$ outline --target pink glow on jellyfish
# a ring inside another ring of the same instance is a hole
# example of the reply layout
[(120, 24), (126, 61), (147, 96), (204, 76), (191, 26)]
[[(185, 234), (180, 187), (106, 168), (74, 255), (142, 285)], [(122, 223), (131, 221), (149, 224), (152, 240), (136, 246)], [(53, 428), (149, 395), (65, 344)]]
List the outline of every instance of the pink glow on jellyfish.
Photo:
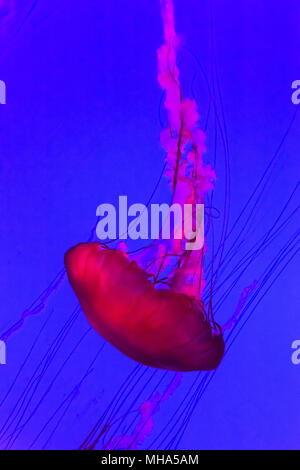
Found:
[[(215, 322), (210, 307), (208, 313), (201, 298), (204, 285), (202, 268), (204, 248), (197, 250), (186, 250), (186, 239), (181, 226), (177, 228), (181, 233), (181, 239), (165, 241), (156, 240), (149, 250), (139, 256), (132, 256), (119, 249), (112, 250), (98, 243), (85, 243), (77, 245), (66, 253), (65, 263), (69, 281), (77, 296), (87, 319), (97, 332), (127, 356), (147, 366), (176, 371), (209, 370), (217, 368), (223, 357), (225, 347), (221, 329)], [(195, 101), (183, 98), (175, 56), (180, 42), (175, 32), (172, 0), (163, 0), (161, 5), (164, 28), (164, 43), (158, 52), (158, 80), (166, 95), (165, 106), (168, 115), (169, 127), (161, 132), (161, 142), (167, 152), (167, 173), (172, 190), (172, 203), (177, 203), (183, 208), (185, 204), (195, 205), (203, 203), (206, 192), (212, 188), (215, 175), (210, 166), (203, 164), (202, 156), (205, 149), (205, 135), (198, 127), (198, 115)], [(193, 211), (192, 226), (196, 216)], [(149, 263), (149, 252), (152, 257)]]

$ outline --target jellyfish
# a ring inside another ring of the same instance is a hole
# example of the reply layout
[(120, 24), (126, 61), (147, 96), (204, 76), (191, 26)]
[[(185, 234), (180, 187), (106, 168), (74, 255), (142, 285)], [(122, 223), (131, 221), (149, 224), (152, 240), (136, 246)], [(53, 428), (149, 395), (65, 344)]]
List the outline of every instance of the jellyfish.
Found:
[[(66, 252), (65, 265), (69, 280), (90, 323), (99, 334), (127, 356), (147, 366), (175, 371), (212, 370), (217, 368), (223, 357), (225, 348), (221, 327), (214, 321), (211, 309), (207, 310), (200, 296), (204, 285), (202, 264), (205, 246), (197, 250), (186, 250), (186, 233), (180, 223), (174, 230), (181, 235), (165, 243), (157, 241), (150, 248), (153, 257), (145, 268), (134, 256), (119, 249), (113, 249), (96, 242), (79, 244)], [(205, 147), (205, 135), (197, 126), (198, 115), (195, 101), (183, 97), (176, 60), (176, 52), (179, 44), (174, 25), (173, 5), (171, 0), (161, 0), (165, 42), (158, 51), (158, 80), (166, 95), (165, 106), (168, 115), (169, 127), (161, 132), (161, 141), (167, 152), (166, 171), (172, 191), (172, 202), (183, 208), (188, 203), (191, 208), (191, 225), (195, 226), (197, 205), (204, 203), (205, 194), (213, 187), (214, 172), (210, 166), (204, 164), (202, 158)]]
[[(1, 411), (0, 448), (74, 448), (90, 432), (80, 449), (98, 448), (109, 449), (113, 448), (176, 449), (182, 441), (193, 415), (200, 415), (199, 402), (215, 376), (215, 371), (186, 374), (175, 373), (175, 377), (183, 376), (182, 382), (174, 394), (168, 391), (169, 379), (173, 373), (144, 367), (118, 355), (125, 378), (119, 388), (117, 374), (113, 372), (107, 383), (103, 371), (104, 363), (111, 363), (111, 349), (106, 343), (103, 358), (102, 347), (105, 343), (95, 341), (95, 357), (91, 340), (96, 339), (91, 328), (87, 330), (79, 307), (66, 315), (65, 303), (61, 309), (61, 298), (55, 295), (58, 290), (67, 288), (64, 283), (65, 278), (63, 270), (32, 305), (24, 311), (19, 322), (0, 337), (10, 342), (14, 335), (24, 336), (32, 323), (41, 322), (39, 331), (31, 330), (33, 337), (27, 354), (20, 352), (21, 362), (0, 403)], [(257, 221), (256, 207), (261, 203), (266, 213), (264, 202), (267, 193), (267, 182), (273, 176), (274, 163), (279, 151), (275, 152), (250, 196), (244, 209), (238, 204), (239, 213), (232, 224), (222, 224), (222, 239), (208, 240), (213, 230), (206, 234), (207, 247), (198, 254), (198, 271), (191, 271), (191, 276), (185, 276), (183, 262), (192, 255), (195, 262), (196, 255), (173, 246), (167, 246), (160, 241), (144, 249), (140, 254), (128, 253), (120, 246), (115, 250), (109, 250), (109, 246), (100, 245), (101, 250), (113, 253), (120, 251), (127, 260), (136, 262), (148, 280), (152, 278), (155, 288), (172, 289), (207, 306), (207, 315), (214, 329), (211, 314), (213, 300), (215, 317), (221, 325), (226, 345), (226, 366), (230, 364), (230, 352), (247, 321), (270, 292), (282, 273), (295, 257), (300, 232), (291, 233), (288, 225), (294, 218), (295, 211), (287, 211), (296, 194), (291, 193), (290, 202), (279, 208), (279, 217), (269, 225), (265, 224), (261, 240), (251, 229)], [(226, 141), (226, 125), (222, 110), (220, 91), (212, 77), (211, 96), (211, 107), (218, 144), (215, 156), (219, 161), (222, 154), (227, 158)], [(184, 188), (180, 164), (173, 198), (179, 200), (179, 190)], [(162, 145), (171, 146), (170, 129), (162, 135)], [(172, 190), (174, 164), (168, 168)], [(204, 192), (212, 202), (214, 191), (207, 188)], [(266, 257), (266, 246), (272, 246), (271, 260)], [(230, 170), (227, 165), (225, 178), (218, 178), (224, 186)], [(83, 414), (84, 407), (91, 407), (91, 418)], [(288, 128), (278, 149), (281, 148), (289, 132)], [(93, 387), (84, 382), (93, 377)], [(214, 225), (214, 215), (209, 222), (209, 229)], [(102, 387), (107, 390), (107, 397), (102, 396)], [(214, 176), (212, 172), (208, 181), (211, 186)], [(71, 359), (76, 363), (74, 370), (69, 363)], [(177, 137), (175, 124), (171, 136)], [(224, 201), (229, 201), (229, 195), (225, 191)], [(202, 436), (199, 429), (198, 437), (200, 445)], [(73, 433), (65, 432), (71, 425)], [(68, 340), (75, 341), (71, 349)], [(123, 364), (128, 365), (129, 372), (125, 371)], [(62, 291), (63, 301), (68, 292)], [(75, 354), (78, 348), (81, 361)], [(226, 318), (219, 318), (225, 310)], [(188, 282), (194, 274), (194, 282)], [(281, 241), (278, 248), (278, 233)], [(206, 264), (202, 271), (203, 258)], [(63, 322), (58, 328), (58, 319)], [(43, 330), (46, 338), (40, 336)], [(74, 385), (69, 379), (74, 377)]]

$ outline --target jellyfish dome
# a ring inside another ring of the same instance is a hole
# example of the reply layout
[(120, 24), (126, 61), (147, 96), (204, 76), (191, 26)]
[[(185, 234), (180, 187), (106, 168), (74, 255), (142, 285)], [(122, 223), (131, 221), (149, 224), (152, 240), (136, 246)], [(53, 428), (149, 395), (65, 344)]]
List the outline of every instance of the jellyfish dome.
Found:
[(202, 303), (183, 293), (179, 293), (172, 289), (156, 289), (142, 268), (134, 261), (130, 261), (122, 251), (102, 248), (99, 242), (80, 244), (68, 251), (65, 257), (65, 262), (70, 282), (90, 323), (99, 334), (126, 355), (147, 366), (179, 371), (206, 370), (216, 369), (224, 355), (224, 342), (221, 334), (215, 332), (206, 316)]
[(197, 239), (198, 205), (203, 205), (206, 193), (213, 188), (214, 172), (208, 164), (204, 164), (202, 158), (205, 148), (205, 137), (203, 131), (197, 127), (198, 115), (195, 101), (183, 97), (176, 60), (176, 53), (180, 43), (175, 31), (172, 0), (161, 0), (165, 42), (158, 51), (158, 80), (165, 93), (165, 107), (168, 119), (168, 127), (161, 132), (161, 142), (167, 153), (166, 162), (166, 172), (172, 192), (172, 204), (177, 204), (183, 213), (187, 204), (191, 207), (189, 238), (181, 221), (174, 227), (177, 237), (164, 243), (158, 238), (145, 251), (144, 256), (130, 255), (123, 249), (111, 249), (106, 245), (94, 242), (80, 244), (69, 250), (65, 257), (65, 264), (70, 283), (76, 294), (88, 320), (97, 332), (122, 352), (133, 359), (148, 366), (177, 371), (210, 370), (217, 368), (223, 357), (225, 348), (221, 328), (213, 319), (211, 303), (207, 311), (201, 297), (204, 285), (203, 264), (205, 248), (203, 230), (203, 245), (198, 249), (187, 249), (187, 243)]

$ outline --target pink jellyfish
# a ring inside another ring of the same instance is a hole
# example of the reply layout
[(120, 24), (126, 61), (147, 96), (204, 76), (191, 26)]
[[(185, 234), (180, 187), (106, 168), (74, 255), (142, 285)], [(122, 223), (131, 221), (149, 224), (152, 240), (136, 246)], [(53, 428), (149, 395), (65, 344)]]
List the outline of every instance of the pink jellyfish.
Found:
[[(174, 371), (211, 370), (217, 368), (223, 357), (225, 348), (221, 327), (214, 321), (210, 305), (207, 311), (201, 297), (204, 284), (202, 266), (205, 246), (198, 250), (186, 250), (186, 239), (184, 235), (180, 238), (171, 240), (167, 243), (157, 239), (141, 257), (125, 253), (123, 249), (111, 249), (97, 242), (79, 244), (65, 254), (65, 263), (68, 277), (89, 322), (100, 335), (129, 357), (145, 365)], [(175, 32), (172, 0), (162, 0), (161, 4), (164, 27), (164, 43), (158, 51), (158, 80), (166, 95), (164, 104), (168, 115), (169, 127), (161, 132), (161, 141), (167, 152), (167, 173), (172, 190), (172, 203), (177, 203), (183, 208), (186, 203), (195, 206), (204, 203), (205, 194), (213, 187), (214, 173), (210, 166), (203, 164), (202, 156), (205, 149), (205, 135), (197, 126), (198, 115), (195, 101), (183, 98), (175, 56), (180, 43)], [(177, 230), (182, 231), (181, 225)]]

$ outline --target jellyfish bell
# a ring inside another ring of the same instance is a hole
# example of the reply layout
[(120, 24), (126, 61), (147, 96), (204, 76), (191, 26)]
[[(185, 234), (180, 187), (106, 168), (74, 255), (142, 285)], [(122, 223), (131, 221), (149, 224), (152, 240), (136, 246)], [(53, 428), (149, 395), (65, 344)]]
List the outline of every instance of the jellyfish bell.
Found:
[(79, 244), (65, 254), (65, 263), (69, 281), (77, 296), (84, 312), (89, 322), (99, 334), (127, 356), (145, 365), (157, 368), (178, 371), (209, 370), (217, 368), (224, 354), (224, 342), (221, 332), (213, 327), (206, 315), (202, 301), (172, 289), (156, 288), (145, 271), (134, 260), (130, 261), (124, 252), (105, 248), (96, 242)]

